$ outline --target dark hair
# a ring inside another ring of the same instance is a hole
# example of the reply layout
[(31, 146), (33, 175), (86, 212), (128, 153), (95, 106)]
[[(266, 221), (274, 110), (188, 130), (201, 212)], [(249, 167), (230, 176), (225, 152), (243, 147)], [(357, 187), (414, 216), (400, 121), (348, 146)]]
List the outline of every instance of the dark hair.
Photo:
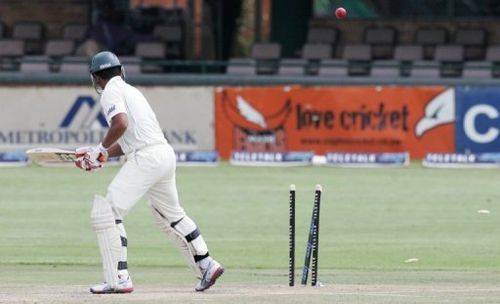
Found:
[(108, 80), (116, 76), (120, 76), (121, 74), (121, 66), (117, 66), (115, 67), (114, 67), (96, 72), (95, 75), (100, 77), (101, 78)]

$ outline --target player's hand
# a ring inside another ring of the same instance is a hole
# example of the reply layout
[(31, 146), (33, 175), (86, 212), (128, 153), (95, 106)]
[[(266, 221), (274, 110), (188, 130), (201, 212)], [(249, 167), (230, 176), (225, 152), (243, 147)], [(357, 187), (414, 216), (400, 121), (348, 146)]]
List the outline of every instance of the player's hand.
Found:
[(91, 171), (95, 171), (103, 167), (103, 165), (99, 163), (94, 163), (89, 160), (89, 159), (82, 155), (75, 160), (75, 165), (79, 168), (86, 171), (90, 172)]
[(104, 164), (108, 158), (108, 153), (106, 149), (100, 144), (97, 146), (83, 147), (76, 149), (76, 155), (77, 159), (75, 161), (75, 165), (80, 168), (86, 171), (93, 171), (102, 168)]
[(108, 153), (106, 149), (102, 146), (102, 143), (98, 144), (100, 145), (94, 146), (89, 146), (76, 149), (76, 157), (85, 156), (90, 162), (95, 163), (104, 163), (107, 161), (108, 157)]

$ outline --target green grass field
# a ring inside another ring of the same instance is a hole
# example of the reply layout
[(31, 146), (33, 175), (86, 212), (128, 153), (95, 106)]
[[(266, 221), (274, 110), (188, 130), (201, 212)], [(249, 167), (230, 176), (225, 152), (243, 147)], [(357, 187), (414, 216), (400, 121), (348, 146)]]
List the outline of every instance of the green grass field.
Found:
[[(224, 163), (216, 167), (178, 167), (178, 187), (182, 203), (188, 213), (198, 224), (213, 256), (226, 266), (226, 273), (214, 287), (205, 293), (196, 294), (191, 290), (196, 282), (177, 251), (156, 227), (145, 200), (140, 201), (125, 219), (129, 242), (129, 267), (134, 279), (136, 291), (130, 295), (92, 296), (87, 291), (89, 286), (102, 280), (98, 248), (88, 220), (93, 194), (103, 194), (118, 168), (106, 168), (98, 173), (88, 174), (72, 168), (46, 168), (36, 167), (0, 169), (0, 303), (113, 303), (117, 302), (164, 303), (170, 299), (185, 303), (494, 303), (500, 303), (500, 171), (493, 169), (462, 170), (426, 169), (415, 163), (406, 168), (360, 169), (306, 167), (294, 168), (256, 168), (234, 167)], [(288, 185), (297, 184), (297, 215), (296, 282), (300, 280), (315, 184), (320, 183), (323, 187), (320, 240), (319, 276), (325, 288), (287, 287), (288, 247)], [(491, 210), (491, 214), (478, 214), (479, 209)], [(416, 263), (404, 263), (409, 258), (418, 258)]]

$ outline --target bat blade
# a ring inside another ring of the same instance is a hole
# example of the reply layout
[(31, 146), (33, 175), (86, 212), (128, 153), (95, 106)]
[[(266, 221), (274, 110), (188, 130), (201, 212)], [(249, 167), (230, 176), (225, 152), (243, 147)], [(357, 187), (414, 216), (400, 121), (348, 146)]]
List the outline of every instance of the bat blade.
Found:
[(36, 148), (25, 151), (31, 161), (37, 163), (65, 163), (74, 162), (76, 159), (76, 155), (75, 151), (70, 150), (66, 150), (55, 148)]

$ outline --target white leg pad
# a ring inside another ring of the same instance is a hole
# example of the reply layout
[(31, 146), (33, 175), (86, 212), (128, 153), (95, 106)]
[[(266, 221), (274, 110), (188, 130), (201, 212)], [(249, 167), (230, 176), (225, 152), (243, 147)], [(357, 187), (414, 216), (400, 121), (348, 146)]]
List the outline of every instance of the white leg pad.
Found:
[(93, 206), (91, 213), (91, 225), (96, 233), (102, 259), (104, 276), (105, 281), (114, 288), (118, 288), (118, 265), (121, 255), (121, 244), (120, 235), (116, 224), (111, 205), (109, 203), (103, 196), (96, 195), (94, 199)]
[[(193, 220), (186, 215), (180, 222), (175, 225), (175, 229), (183, 235), (186, 236), (190, 235), (193, 231), (197, 230), (197, 227)], [(192, 241), (188, 243), (193, 254), (199, 256), (205, 255), (208, 251), (206, 243), (201, 235), (199, 235), (192, 240)]]
[[(125, 228), (123, 223), (121, 222), (116, 224), (117, 229), (119, 232), (121, 244), (121, 251), (120, 258), (118, 266), (118, 273), (119, 277), (122, 276), (126, 277), (129, 275), (128, 271), (128, 267), (126, 266), (127, 258), (127, 236)], [(125, 269), (124, 266), (120, 267), (120, 263), (125, 263)]]
[[(192, 270), (197, 277), (201, 279), (202, 275), (200, 267), (197, 264), (194, 259), (194, 256), (197, 254), (193, 247), (191, 243), (189, 243), (183, 233), (171, 227), (170, 224), (156, 209), (152, 208), (152, 212), (157, 224), (162, 231), (172, 240), (182, 255), (185, 259), (188, 265)], [(205, 255), (208, 251), (206, 249), (204, 253)], [(201, 239), (201, 236), (197, 237)]]

